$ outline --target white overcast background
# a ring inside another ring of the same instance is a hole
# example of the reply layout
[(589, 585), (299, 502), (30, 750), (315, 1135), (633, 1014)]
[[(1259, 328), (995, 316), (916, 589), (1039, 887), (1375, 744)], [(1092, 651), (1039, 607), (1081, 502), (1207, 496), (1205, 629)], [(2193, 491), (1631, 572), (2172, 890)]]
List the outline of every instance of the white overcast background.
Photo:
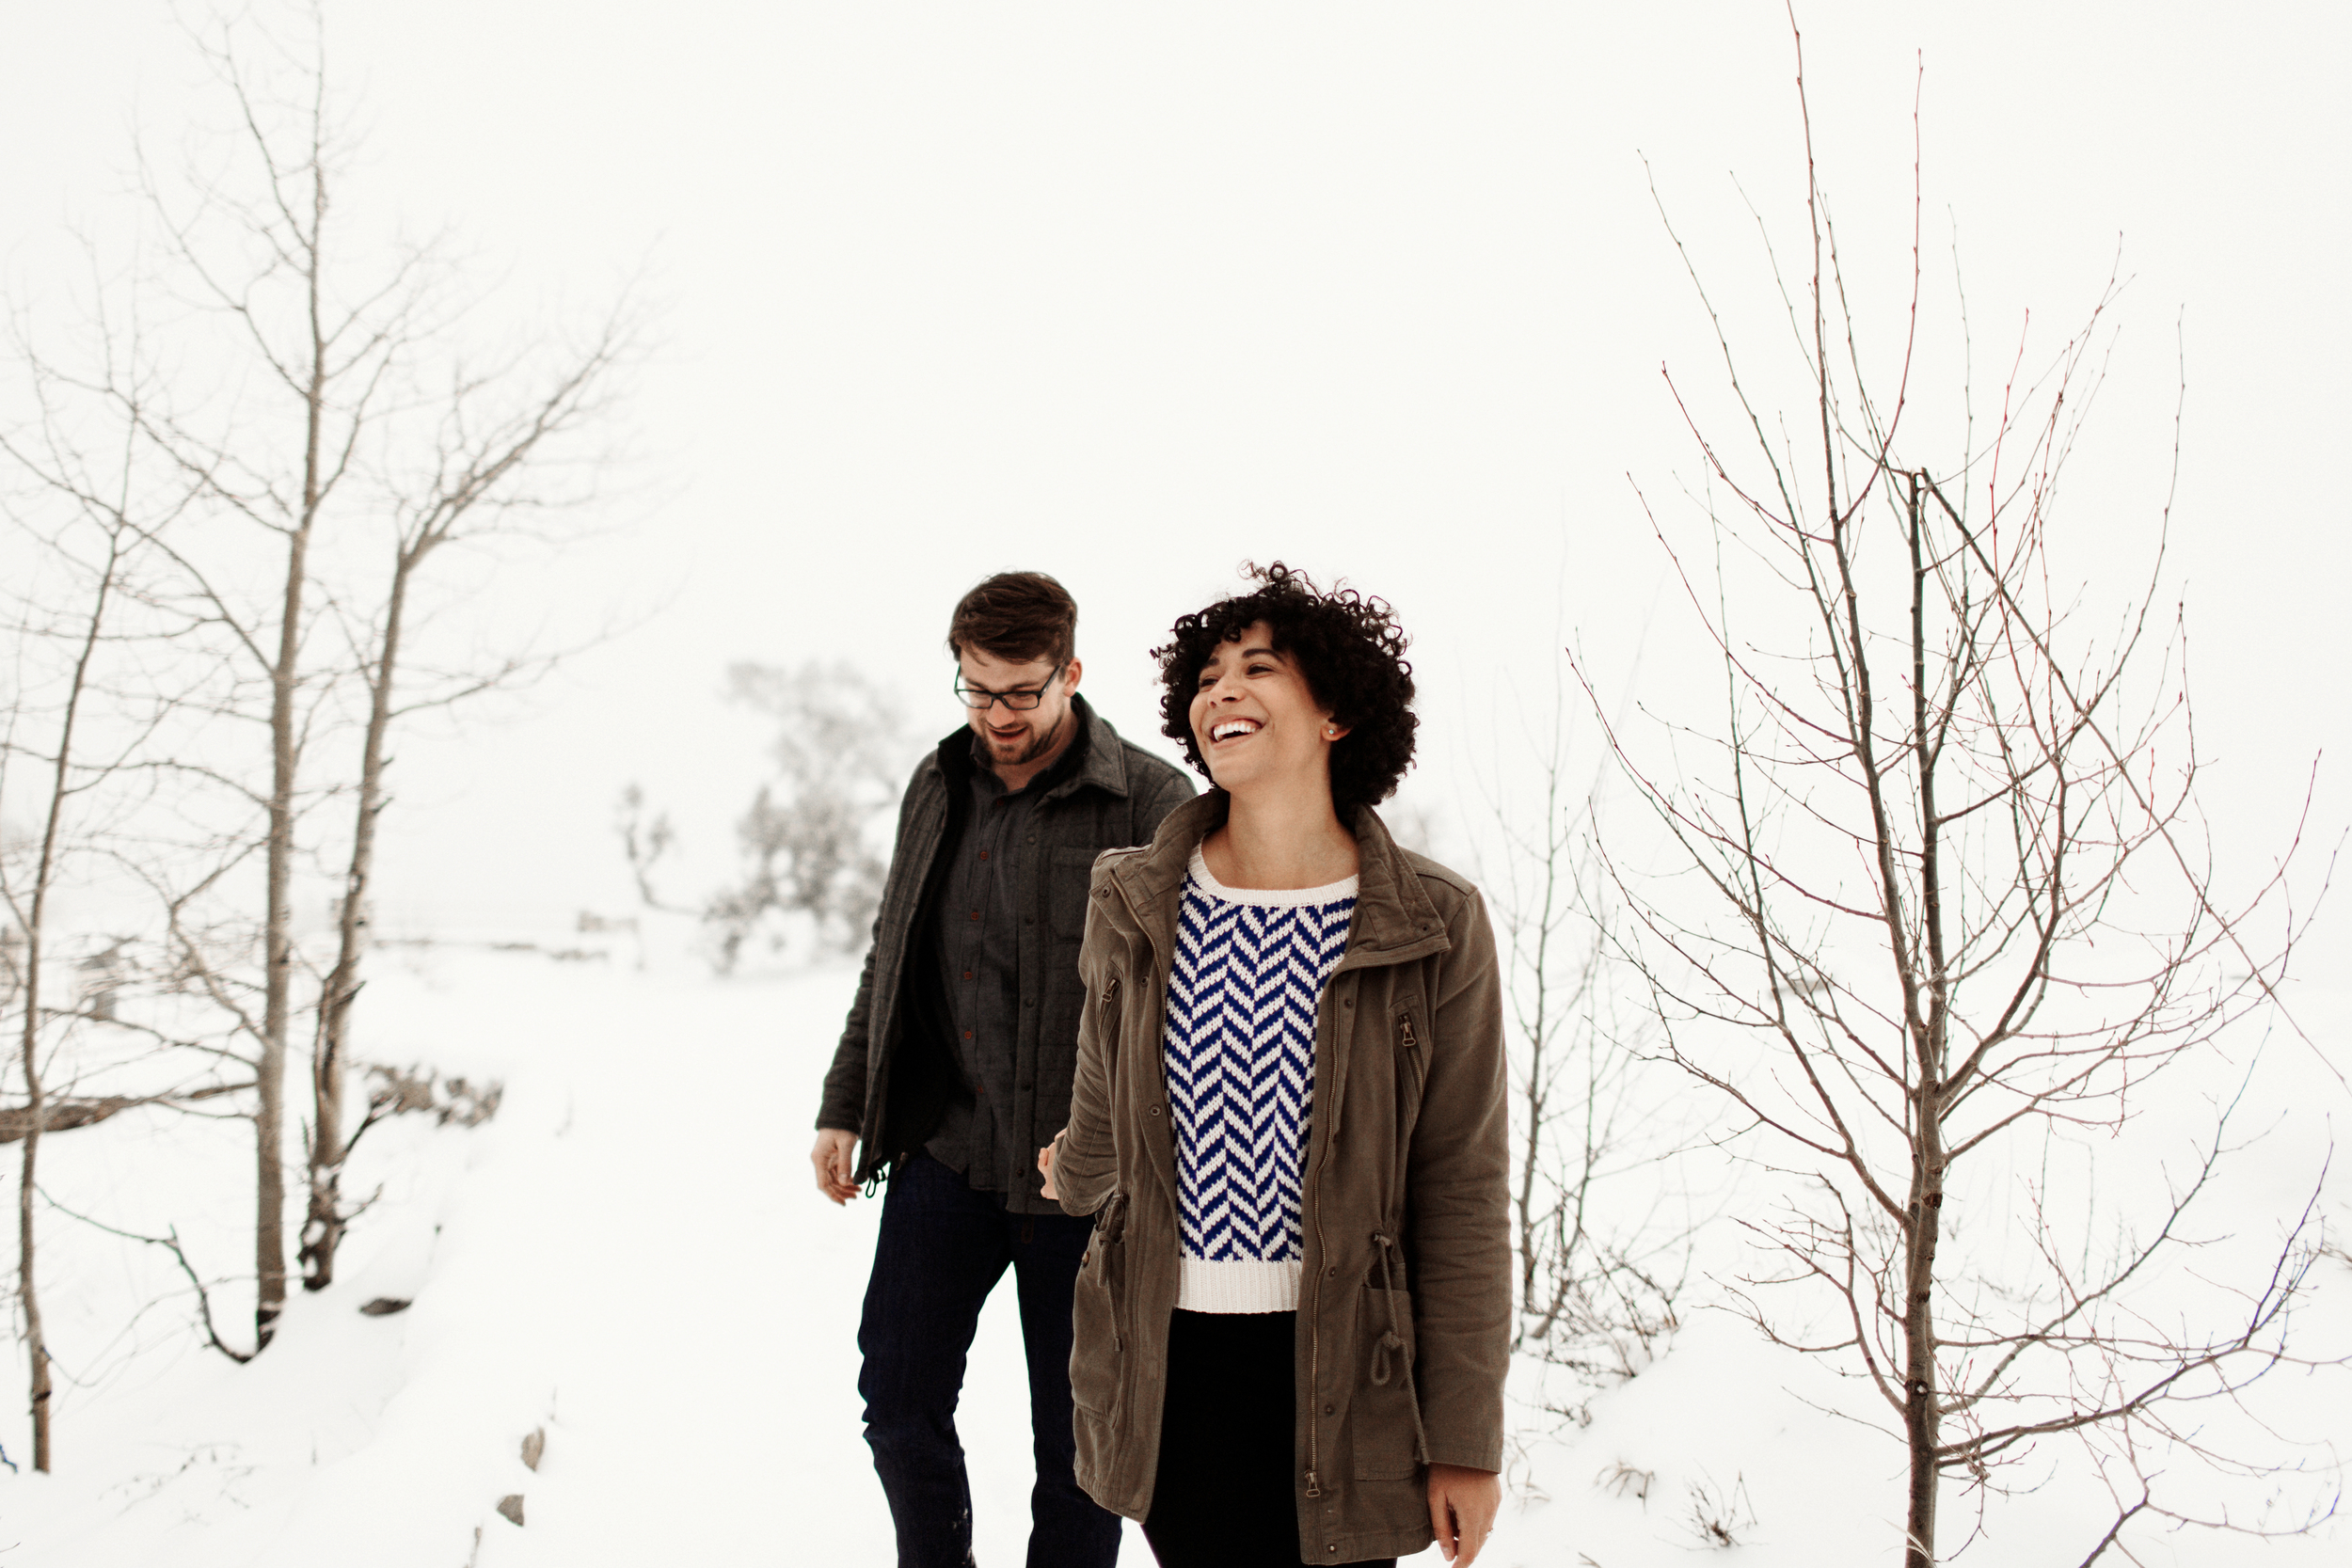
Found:
[[(1149, 648), (1172, 617), (1232, 585), (1238, 562), (1278, 558), (1389, 596), (1415, 635), (1427, 721), (1420, 802), (1443, 821), (1516, 692), (1543, 706), (1565, 642), (1578, 638), (1611, 693), (1703, 722), (1715, 707), (1633, 486), (1676, 525), (1696, 462), (1659, 371), (1712, 388), (1718, 361), (1646, 182), (1651, 178), (1721, 296), (1761, 300), (1761, 258), (1740, 192), (1794, 245), (1803, 157), (1788, 16), (1769, 2), (1621, 7), (407, 4), (331, 8), (329, 58), (369, 133), (354, 221), (451, 230), (497, 291), (485, 327), (591, 311), (642, 274), (655, 351), (634, 382), (609, 533), (502, 577), (485, 636), (550, 642), (626, 626), (537, 690), (403, 746), (382, 897), (395, 925), (546, 923), (625, 899), (610, 822), (617, 790), (639, 779), (704, 855), (719, 855), (757, 771), (757, 732), (718, 698), (727, 661), (849, 657), (903, 692), (919, 736), (955, 723), (940, 635), (953, 598), (981, 574), (1015, 565), (1055, 572), (1080, 600), (1088, 691), (1130, 735), (1153, 731)], [(2260, 863), (2281, 847), (2312, 760), (2346, 735), (2338, 601), (2352, 561), (2338, 460), (2352, 405), (2343, 273), (2352, 130), (2341, 95), (2352, 20), (2340, 7), (1817, 4), (1802, 8), (1817, 149), (1854, 270), (1890, 300), (1907, 277), (1915, 93), (1919, 104), (1928, 292), (1947, 296), (1956, 233), (1979, 365), (2056, 351), (2121, 261), (2120, 341), (2079, 473), (2058, 507), (2062, 562), (2119, 592), (2142, 573), (2163, 499), (2181, 367), (2187, 382), (2167, 593), (2185, 600), (2208, 799), (2227, 856)], [(119, 209), (135, 128), (167, 150), (199, 113), (199, 71), (164, 3), (7, 6), (0, 127), (0, 266), (35, 309), (66, 274), (56, 236)], [(2317, 837), (2332, 841), (2352, 799), (2333, 755), (2321, 766)], [(1742, 346), (1786, 367), (1785, 332)]]

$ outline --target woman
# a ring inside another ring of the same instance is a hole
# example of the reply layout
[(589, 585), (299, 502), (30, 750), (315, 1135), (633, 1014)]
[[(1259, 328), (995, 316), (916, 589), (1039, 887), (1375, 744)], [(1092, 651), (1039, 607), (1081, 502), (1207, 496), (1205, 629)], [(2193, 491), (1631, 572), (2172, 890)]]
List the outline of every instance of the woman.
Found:
[(1178, 620), (1161, 660), (1165, 728), (1216, 787), (1171, 813), (1149, 847), (1106, 852), (1095, 864), (1080, 969), (1089, 988), (1070, 1124), (1040, 1156), (1049, 1196), (1099, 1223), (1074, 1291), (1073, 1373), (1079, 1482), (1104, 1507), (1138, 1520), (1165, 1568), (1389, 1561), (1439, 1541), (1450, 1561), (1474, 1559), (1498, 1508), (1509, 1306), (1506, 1130), (1500, 976), (1484, 903), (1467, 879), (1396, 846), (1375, 811), (1410, 763), (1416, 723), (1404, 635), (1381, 601), (1316, 586), (1279, 563), (1253, 573), (1258, 588)]

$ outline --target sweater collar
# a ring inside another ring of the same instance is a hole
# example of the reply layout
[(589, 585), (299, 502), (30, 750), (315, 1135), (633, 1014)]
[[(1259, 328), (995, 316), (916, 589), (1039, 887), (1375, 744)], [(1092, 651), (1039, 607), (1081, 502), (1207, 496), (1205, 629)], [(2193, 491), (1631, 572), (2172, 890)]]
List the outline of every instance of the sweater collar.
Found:
[[(1398, 847), (1377, 813), (1368, 806), (1359, 809), (1354, 825), (1359, 853), (1359, 889), (1348, 947), (1341, 968), (1401, 962), (1449, 950), (1453, 943), (1406, 852)], [(1229, 815), (1230, 796), (1214, 787), (1178, 806), (1164, 821), (1144, 855), (1120, 860), (1113, 874), (1140, 920), (1171, 935), (1181, 888), (1194, 850)]]

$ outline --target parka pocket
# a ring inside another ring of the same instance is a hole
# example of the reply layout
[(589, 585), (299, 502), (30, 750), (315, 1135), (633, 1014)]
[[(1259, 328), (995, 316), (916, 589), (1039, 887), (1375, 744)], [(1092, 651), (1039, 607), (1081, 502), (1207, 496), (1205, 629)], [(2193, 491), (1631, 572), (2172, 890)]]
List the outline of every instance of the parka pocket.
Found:
[(1353, 1445), (1355, 1479), (1367, 1481), (1408, 1479), (1418, 1474), (1421, 1426), (1412, 1370), (1416, 1347), (1411, 1297), (1406, 1290), (1384, 1290), (1376, 1274), (1359, 1293), (1357, 1332), (1361, 1362), (1356, 1370), (1356, 1394), (1349, 1422)]
[(1121, 986), (1120, 976), (1114, 971), (1103, 987), (1096, 1004), (1096, 1014), (1098, 1049), (1106, 1061), (1117, 1061), (1120, 1038), (1120, 997)]
[(1123, 1368), (1124, 1248), (1122, 1240), (1125, 1195), (1116, 1192), (1104, 1206), (1073, 1287), (1070, 1380), (1073, 1402), (1081, 1409), (1112, 1418), (1118, 1412)]
[(1397, 1059), (1397, 1080), (1404, 1103), (1416, 1111), (1428, 1068), (1429, 1048), (1424, 1026), (1409, 1005), (1396, 1012), (1394, 1033)]

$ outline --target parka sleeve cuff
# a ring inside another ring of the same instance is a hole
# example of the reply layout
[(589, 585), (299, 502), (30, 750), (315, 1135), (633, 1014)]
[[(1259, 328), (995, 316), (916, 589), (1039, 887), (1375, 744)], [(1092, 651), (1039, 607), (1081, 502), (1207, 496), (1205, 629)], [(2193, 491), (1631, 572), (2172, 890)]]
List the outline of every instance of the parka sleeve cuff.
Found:
[(1502, 1445), (1499, 1438), (1492, 1441), (1449, 1442), (1432, 1433), (1427, 1442), (1429, 1462), (1498, 1474), (1502, 1470)]
[(1115, 1183), (1115, 1166), (1105, 1161), (1093, 1169), (1073, 1154), (1067, 1128), (1052, 1141), (1054, 1180), (1058, 1195), (1057, 1200), (1066, 1213), (1079, 1218), (1098, 1212)]

